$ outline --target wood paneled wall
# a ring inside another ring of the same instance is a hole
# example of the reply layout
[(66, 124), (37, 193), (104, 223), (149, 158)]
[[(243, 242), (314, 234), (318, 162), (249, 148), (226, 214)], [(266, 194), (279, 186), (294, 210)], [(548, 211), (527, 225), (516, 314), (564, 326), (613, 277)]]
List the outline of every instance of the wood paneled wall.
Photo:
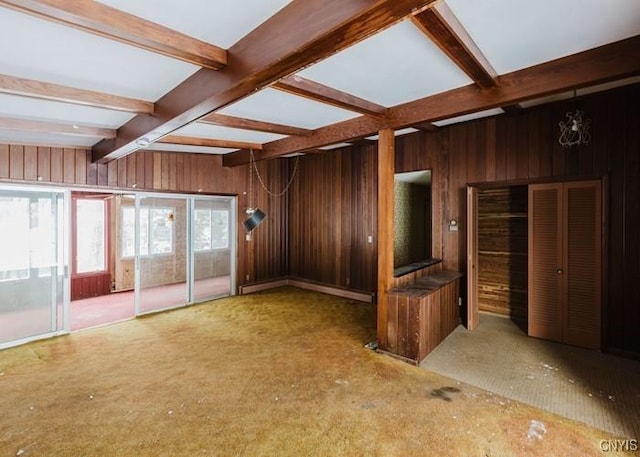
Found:
[[(376, 228), (377, 150), (375, 145), (345, 149), (330, 151), (320, 155), (310, 155), (300, 158), (298, 174), (292, 185), (289, 201), (290, 235), (290, 276), (348, 289), (375, 293), (377, 267)], [(372, 237), (369, 243), (368, 235)]]
[[(592, 142), (586, 146), (564, 149), (558, 144), (558, 122), (564, 119), (567, 111), (576, 109), (576, 101), (569, 100), (524, 110), (519, 113), (483, 119), (403, 136), (396, 139), (395, 172), (431, 169), (433, 211), (432, 256), (443, 259), (443, 268), (466, 272), (466, 206), (465, 187), (467, 183), (525, 183), (536, 180), (607, 176), (609, 185), (608, 212), (605, 228), (608, 252), (604, 259), (608, 270), (608, 296), (604, 297), (604, 341), (608, 349), (640, 353), (640, 338), (636, 335), (640, 321), (640, 162), (640, 84), (579, 98), (577, 102), (592, 122)], [(355, 146), (315, 156), (306, 156), (300, 160), (302, 173), (290, 195), (291, 241), (291, 275), (332, 285), (375, 292), (375, 254), (365, 242), (369, 231), (375, 231), (375, 213), (376, 203), (375, 146)], [(460, 232), (449, 232), (446, 226), (452, 218), (460, 222)]]
[(498, 313), (526, 322), (528, 311), (527, 301), (528, 271), (528, 186), (510, 186), (498, 188), (482, 189), (478, 192), (478, 302), (480, 310)]
[[(9, 182), (51, 184), (87, 188), (234, 195), (238, 195), (238, 252), (237, 273), (238, 285), (288, 275), (288, 260), (287, 243), (288, 237), (287, 196), (272, 199), (261, 189), (254, 174), (254, 201), (267, 215), (267, 220), (254, 231), (252, 241), (246, 241), (241, 223), (246, 216), (244, 210), (248, 203), (248, 166), (229, 168), (222, 167), (222, 156), (173, 152), (141, 151), (103, 165), (91, 163), (89, 150), (0, 144), (0, 181)], [(266, 184), (280, 190), (289, 178), (289, 161), (284, 159), (261, 162), (257, 164)]]
[[(465, 187), (467, 183), (529, 182), (547, 179), (566, 179), (605, 176), (609, 186), (608, 213), (605, 217), (605, 260), (609, 274), (604, 278), (608, 285), (608, 295), (604, 297), (604, 340), (606, 349), (640, 354), (640, 338), (636, 335), (640, 322), (640, 166), (640, 84), (619, 89), (533, 108), (513, 115), (503, 115), (442, 128), (434, 133), (418, 133), (399, 142), (396, 171), (410, 171), (419, 161), (422, 168), (434, 168), (433, 188), (439, 190), (440, 196), (433, 195), (434, 215), (441, 217), (440, 234), (434, 234), (434, 253), (441, 252), (444, 268), (466, 272), (466, 235)], [(589, 145), (564, 149), (558, 143), (558, 121), (565, 119), (565, 113), (580, 107), (591, 120), (592, 140)], [(445, 231), (445, 224), (449, 219), (458, 219), (461, 229), (458, 233)], [(440, 144), (439, 155), (435, 157), (420, 150), (435, 142)]]

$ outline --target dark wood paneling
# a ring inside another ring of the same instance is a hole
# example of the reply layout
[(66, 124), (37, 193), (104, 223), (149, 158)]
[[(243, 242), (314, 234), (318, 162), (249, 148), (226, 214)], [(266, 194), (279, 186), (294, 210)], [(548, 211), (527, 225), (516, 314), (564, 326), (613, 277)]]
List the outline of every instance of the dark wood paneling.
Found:
[(527, 186), (514, 186), (505, 188), (481, 189), (478, 194), (478, 301), (480, 310), (490, 311), (524, 320), (527, 316), (527, 223), (528, 199)]
[(290, 241), (290, 276), (343, 288), (372, 293), (376, 291), (376, 202), (377, 172), (376, 147), (367, 145), (331, 151), (318, 155), (300, 157), (298, 174), (292, 185), (289, 201)]
[[(640, 84), (579, 98), (580, 107), (592, 121), (592, 140), (590, 144), (566, 150), (558, 145), (558, 121), (564, 119), (565, 113), (576, 108), (576, 102), (570, 100), (533, 108), (511, 115), (503, 115), (490, 119), (483, 119), (413, 135), (424, 138), (424, 144), (428, 145), (431, 137), (440, 144), (440, 165), (430, 154), (423, 154), (421, 163), (424, 168), (434, 168), (433, 189), (443, 191), (439, 198), (434, 197), (434, 214), (442, 214), (441, 235), (434, 233), (433, 252), (441, 252), (445, 268), (465, 272), (466, 247), (463, 241), (466, 229), (461, 210), (464, 206), (463, 189), (473, 176), (480, 176), (476, 183), (496, 183), (521, 179), (533, 181), (608, 175), (610, 184), (610, 194), (605, 203), (609, 205), (609, 218), (606, 222), (608, 251), (608, 258), (604, 261), (609, 267), (608, 275), (603, 281), (609, 285), (603, 319), (607, 326), (604, 330), (606, 349), (640, 354), (640, 340), (635, 329), (640, 321), (640, 261), (640, 213), (637, 209), (640, 204), (640, 158), (640, 134), (637, 128), (640, 123), (640, 114), (636, 108), (640, 102)], [(404, 142), (398, 144), (396, 167), (397, 171), (410, 171), (415, 165), (418, 148), (413, 146), (404, 150)], [(460, 221), (461, 232), (447, 232), (446, 221), (455, 217)], [(486, 131), (484, 143), (468, 141), (471, 134), (478, 138), (478, 129)], [(470, 162), (486, 170), (468, 171)]]

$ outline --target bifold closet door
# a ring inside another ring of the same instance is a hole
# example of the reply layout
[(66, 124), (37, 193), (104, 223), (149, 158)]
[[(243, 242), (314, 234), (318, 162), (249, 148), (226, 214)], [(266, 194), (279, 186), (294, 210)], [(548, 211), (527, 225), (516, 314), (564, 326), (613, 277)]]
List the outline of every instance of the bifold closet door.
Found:
[(593, 349), (601, 348), (601, 245), (602, 241), (601, 222), (601, 181), (578, 181), (573, 182), (529, 185), (529, 254), (528, 327), (529, 335)]
[(563, 203), (566, 208), (563, 238), (565, 282), (565, 303), (563, 309), (563, 342), (592, 349), (599, 349), (601, 345), (601, 262), (601, 186), (599, 181), (564, 183)]
[(562, 312), (563, 280), (562, 218), (562, 183), (553, 183), (529, 185), (528, 250), (529, 275), (528, 294), (528, 335), (556, 341), (562, 341)]

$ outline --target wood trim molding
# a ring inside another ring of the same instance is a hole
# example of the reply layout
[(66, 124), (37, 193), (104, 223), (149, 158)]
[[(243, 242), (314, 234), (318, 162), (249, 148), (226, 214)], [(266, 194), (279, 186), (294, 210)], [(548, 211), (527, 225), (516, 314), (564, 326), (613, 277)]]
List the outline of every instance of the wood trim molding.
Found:
[(247, 149), (262, 150), (262, 144), (258, 143), (254, 143), (216, 139), (192, 137), (173, 135), (169, 135), (159, 140), (158, 143), (194, 146), (213, 147), (239, 149)]
[(338, 107), (343, 109), (377, 117), (384, 117), (387, 111), (386, 107), (377, 104), (350, 94), (338, 90), (311, 80), (295, 75), (284, 78), (273, 84), (273, 88), (312, 100)]
[(0, 129), (14, 130), (54, 134), (60, 134), (76, 136), (84, 136), (106, 138), (115, 138), (116, 134), (116, 130), (107, 128), (91, 127), (68, 124), (45, 121), (40, 121), (1, 117), (0, 120)]
[(229, 49), (235, 63), (215, 72), (203, 69), (194, 74), (156, 102), (156, 112), (154, 116), (137, 116), (118, 129), (118, 137), (114, 140), (100, 142), (92, 149), (92, 160), (102, 163), (127, 155), (140, 148), (135, 141), (144, 138), (149, 142), (153, 142), (179, 128), (252, 93), (304, 67), (339, 51), (372, 35), (378, 31), (397, 23), (417, 10), (427, 7), (436, 0), (308, 0), (291, 2)]
[(443, 1), (412, 17), (412, 22), (444, 52), (450, 59), (482, 88), (488, 88), (496, 85), (496, 79), (498, 75), (482, 52), (451, 10)]
[(0, 5), (47, 20), (60, 23), (77, 29), (121, 42), (199, 66), (211, 69), (220, 69), (227, 65), (227, 53), (224, 49), (186, 35), (166, 27), (92, 0), (0, 0)]
[(240, 295), (244, 295), (286, 286), (290, 286), (322, 293), (367, 303), (372, 303), (372, 296), (368, 293), (353, 291), (325, 285), (319, 284), (302, 279), (296, 278), (286, 278), (284, 279), (278, 279), (271, 281), (262, 282), (240, 286)]
[(0, 93), (48, 100), (79, 105), (95, 107), (141, 114), (154, 114), (154, 103), (146, 101), (102, 93), (93, 91), (74, 88), (57, 84), (0, 74)]
[[(504, 75), (499, 78), (499, 86), (479, 91), (475, 84), (427, 97), (390, 108), (388, 120), (363, 116), (317, 129), (309, 137), (290, 137), (264, 144), (262, 153), (256, 155), (256, 160), (262, 160), (373, 135), (383, 128), (399, 129), (421, 123), (444, 119), (506, 105), (537, 97), (569, 90), (578, 87), (584, 87), (640, 74), (640, 61), (637, 57), (640, 46), (640, 35), (621, 41)], [(231, 153), (223, 157), (224, 166), (236, 166), (248, 163), (248, 159), (241, 153)]]
[(217, 125), (241, 129), (277, 134), (306, 136), (311, 134), (312, 130), (290, 126), (267, 122), (242, 118), (215, 113), (211, 113), (202, 118), (197, 122), (208, 124)]

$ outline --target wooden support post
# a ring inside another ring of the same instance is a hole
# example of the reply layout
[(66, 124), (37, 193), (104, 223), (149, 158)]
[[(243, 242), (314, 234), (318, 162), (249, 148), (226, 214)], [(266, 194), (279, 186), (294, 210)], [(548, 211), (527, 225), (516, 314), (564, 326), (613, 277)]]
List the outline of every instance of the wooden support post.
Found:
[(387, 292), (393, 281), (393, 266), (394, 261), (393, 246), (394, 188), (394, 142), (395, 138), (393, 129), (379, 130), (378, 151), (378, 191), (377, 195), (378, 209), (378, 229), (377, 240), (378, 261), (377, 286), (377, 325), (378, 347), (384, 350), (388, 347), (387, 334)]

